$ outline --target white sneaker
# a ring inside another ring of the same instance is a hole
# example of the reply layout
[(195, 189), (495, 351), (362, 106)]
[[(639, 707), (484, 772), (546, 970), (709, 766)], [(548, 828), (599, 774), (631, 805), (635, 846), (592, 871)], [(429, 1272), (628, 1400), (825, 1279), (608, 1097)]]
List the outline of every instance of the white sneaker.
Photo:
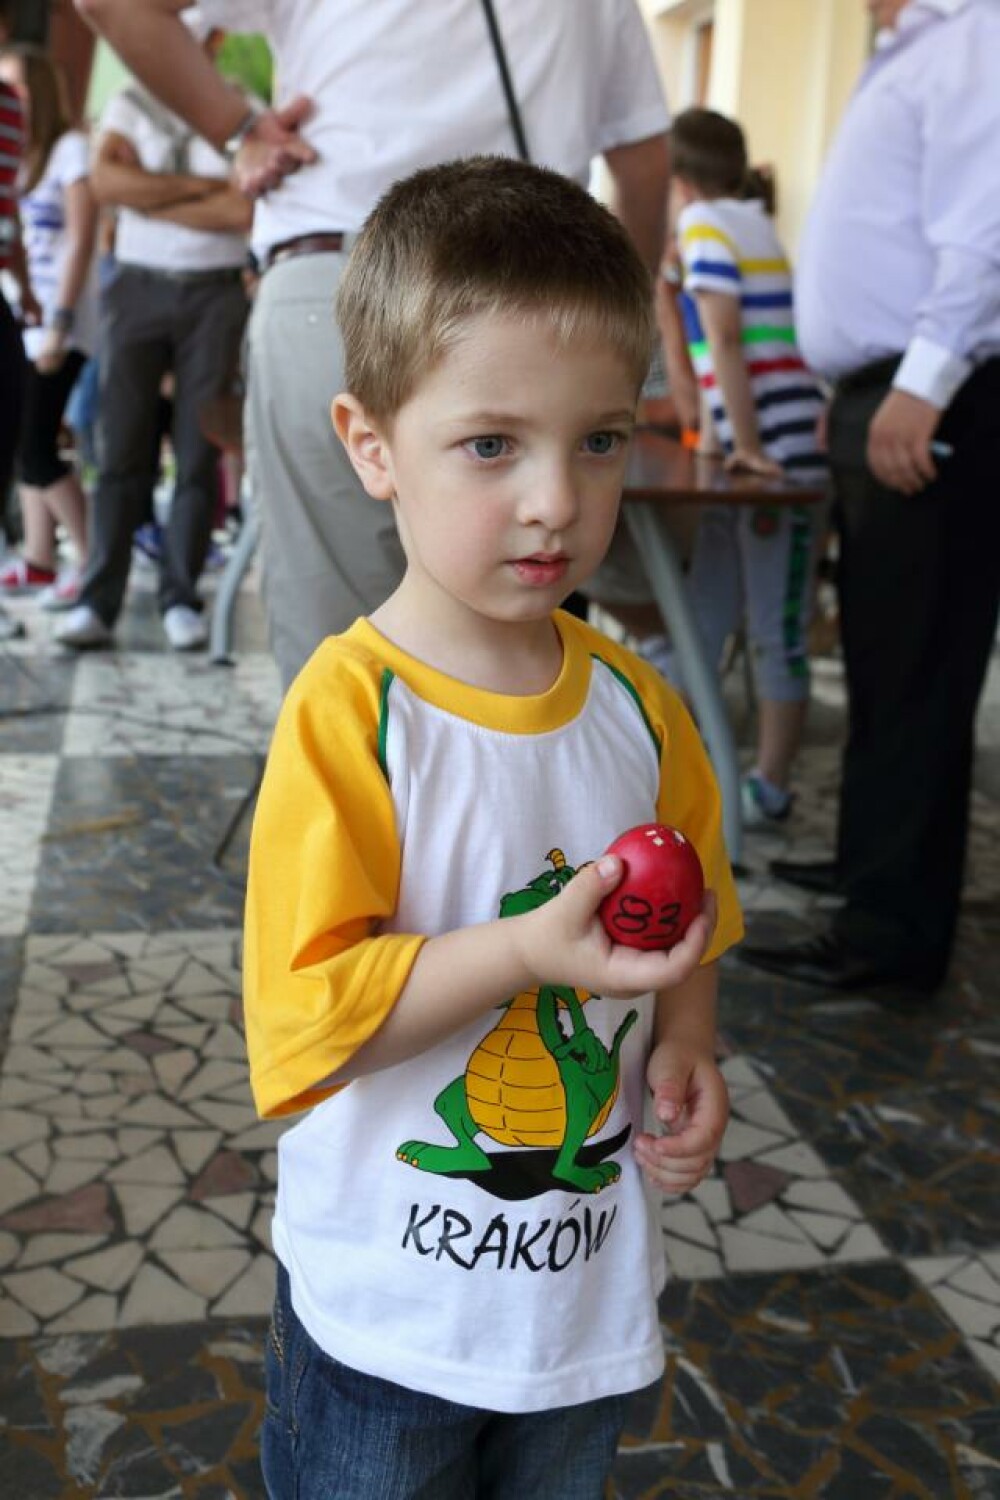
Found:
[(189, 651), (205, 646), (208, 640), (208, 626), (204, 616), (190, 607), (182, 604), (178, 604), (166, 609), (161, 620), (170, 646), (176, 651)]
[(58, 643), (78, 649), (106, 647), (112, 643), (112, 632), (89, 605), (79, 604), (72, 608), (54, 630), (54, 638)]
[(759, 774), (755, 772), (749, 772), (741, 779), (741, 808), (743, 825), (746, 830), (766, 829), (782, 823), (788, 818), (793, 802), (792, 794), (785, 794), (783, 802), (776, 801), (773, 794), (769, 797)]
[(61, 612), (71, 609), (77, 604), (82, 581), (81, 571), (75, 567), (68, 567), (60, 572), (55, 582), (42, 589), (37, 596), (37, 602), (40, 608), (49, 612)]

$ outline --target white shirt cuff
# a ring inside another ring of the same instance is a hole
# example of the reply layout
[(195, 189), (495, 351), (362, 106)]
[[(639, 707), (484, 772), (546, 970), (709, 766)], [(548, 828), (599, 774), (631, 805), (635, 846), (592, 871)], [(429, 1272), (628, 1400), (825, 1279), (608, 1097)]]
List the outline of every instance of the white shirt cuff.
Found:
[(910, 343), (893, 381), (894, 387), (921, 398), (942, 411), (950, 404), (955, 394), (973, 371), (973, 362), (922, 336), (916, 336)]

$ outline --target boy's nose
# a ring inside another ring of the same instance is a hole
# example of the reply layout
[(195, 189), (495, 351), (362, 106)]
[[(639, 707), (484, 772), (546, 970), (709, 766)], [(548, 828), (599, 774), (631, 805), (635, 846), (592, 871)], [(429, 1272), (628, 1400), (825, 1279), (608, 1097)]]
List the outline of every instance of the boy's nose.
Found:
[(576, 481), (572, 472), (565, 464), (548, 468), (536, 477), (536, 482), (526, 500), (525, 508), (529, 519), (544, 524), (549, 531), (556, 532), (570, 524), (577, 515), (579, 504)]

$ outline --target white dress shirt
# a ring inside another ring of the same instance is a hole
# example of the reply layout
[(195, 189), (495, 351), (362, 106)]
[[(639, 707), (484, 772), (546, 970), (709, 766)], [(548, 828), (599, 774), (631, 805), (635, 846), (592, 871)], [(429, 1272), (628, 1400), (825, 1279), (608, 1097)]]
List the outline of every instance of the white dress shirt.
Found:
[[(514, 153), (516, 149), (497, 66), (480, 0), (219, 0), (201, 0), (202, 16), (224, 30), (263, 32), (275, 53), (277, 103), (305, 93), (316, 105), (302, 132), (319, 154), (318, 162), (288, 177), (256, 204), (252, 243), (258, 255), (286, 239), (315, 231), (356, 231), (391, 183), (431, 164), (476, 154)], [(532, 158), (588, 186), (591, 159), (613, 147), (652, 137), (668, 128), (669, 119), (646, 29), (635, 0), (497, 0), (497, 16)]]
[(904, 353), (894, 385), (944, 408), (977, 364), (1000, 349), (1000, 0), (911, 0), (872, 58), (846, 111), (819, 184), (800, 246), (796, 290), (796, 315), (801, 348), (809, 366), (832, 379), (874, 360)]
[[(240, 268), (246, 259), (247, 236), (227, 231), (196, 229), (145, 215), (124, 206), (118, 210), (115, 246), (116, 259), (121, 263), (165, 272), (184, 272)], [(160, 173), (176, 170), (173, 158), (174, 137), (158, 127), (155, 121), (138, 106), (127, 89), (111, 97), (100, 120), (100, 132), (115, 132), (131, 142), (145, 171)], [(228, 180), (230, 164), (206, 140), (190, 135), (186, 170), (199, 176)], [(176, 122), (178, 135), (189, 135), (182, 122), (159, 105), (160, 113)]]

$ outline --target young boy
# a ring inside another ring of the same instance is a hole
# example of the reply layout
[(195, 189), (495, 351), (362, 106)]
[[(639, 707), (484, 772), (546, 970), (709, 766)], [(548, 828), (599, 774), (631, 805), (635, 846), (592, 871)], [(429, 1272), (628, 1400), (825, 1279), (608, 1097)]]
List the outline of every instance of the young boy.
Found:
[[(676, 117), (672, 131), (675, 192), (682, 205), (677, 226), (683, 264), (684, 304), (691, 357), (727, 466), (816, 485), (826, 479), (826, 462), (818, 447), (817, 425), (825, 402), (795, 346), (791, 270), (762, 201), (744, 197), (749, 165), (744, 135), (737, 123), (708, 109), (691, 108)], [(719, 661), (726, 638), (739, 626), (744, 608), (760, 703), (757, 762), (743, 782), (743, 821), (752, 828), (783, 820), (790, 808), (789, 781), (804, 727), (810, 688), (807, 633), (814, 605), (815, 565), (825, 522), (825, 506), (717, 507), (702, 511), (688, 581), (711, 659)]]
[[(511, 160), (475, 159), (426, 170), (390, 189), (356, 241), (337, 296), (348, 388), (333, 401), (333, 423), (373, 502), (392, 504), (409, 565), (399, 589), (372, 615), (321, 646), (290, 689), (276, 731), (253, 830), (246, 926), (246, 1022), (255, 1098), (263, 1115), (311, 1111), (282, 1141), (274, 1241), (281, 1268), (268, 1361), (263, 1467), (271, 1497), (598, 1500), (613, 1460), (628, 1392), (656, 1380), (664, 1361), (655, 1300), (665, 1278), (660, 1228), (643, 1190), (688, 1191), (709, 1171), (726, 1122), (726, 1089), (713, 1057), (716, 960), (742, 928), (721, 839), (718, 790), (685, 709), (654, 670), (556, 607), (599, 562), (616, 522), (628, 442), (652, 340), (649, 277), (619, 224), (572, 181)], [(596, 910), (622, 879), (621, 861), (600, 854), (620, 831), (656, 820), (679, 826), (700, 851), (712, 900), (671, 952), (612, 945)], [(663, 1134), (642, 1129), (646, 1091)]]

